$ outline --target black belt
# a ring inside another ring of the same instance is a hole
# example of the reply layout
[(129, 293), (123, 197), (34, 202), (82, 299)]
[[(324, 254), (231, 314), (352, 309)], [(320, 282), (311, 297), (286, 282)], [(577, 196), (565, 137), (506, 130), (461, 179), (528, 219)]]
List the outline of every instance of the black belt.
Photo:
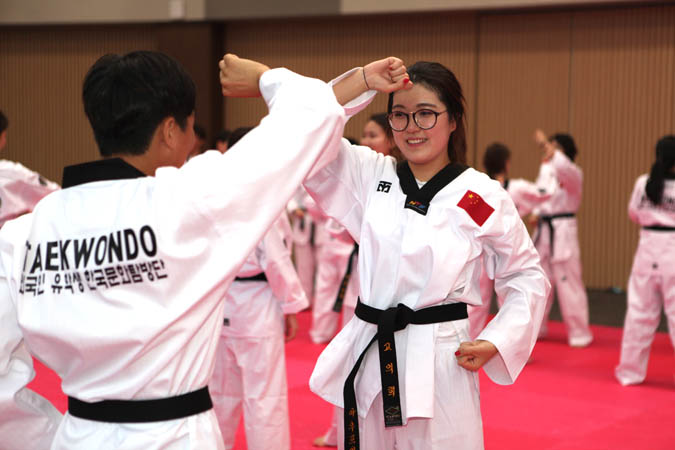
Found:
[(360, 355), (345, 382), (343, 391), (344, 409), (344, 429), (345, 449), (359, 450), (358, 414), (354, 382), (358, 371), (367, 351), (374, 342), (378, 341), (381, 380), (385, 427), (402, 426), (402, 420), (394, 332), (406, 328), (408, 324), (428, 324), (458, 320), (468, 318), (466, 303), (445, 304), (417, 310), (413, 310), (401, 303), (386, 310), (382, 310), (363, 304), (359, 298), (354, 314), (363, 321), (377, 325), (377, 332)]
[(266, 276), (264, 272), (262, 272), (258, 274), (253, 276), (247, 277), (236, 277), (235, 280), (236, 281), (250, 282), (255, 281), (268, 281)]
[(73, 416), (84, 419), (103, 422), (122, 423), (139, 423), (156, 422), (177, 419), (198, 414), (209, 410), (213, 407), (207, 385), (201, 389), (174, 397), (146, 400), (108, 400), (92, 403), (85, 402), (72, 397), (68, 397), (68, 413)]
[(333, 311), (339, 313), (342, 309), (344, 299), (348, 285), (350, 280), (353, 267), (353, 262), (354, 258), (358, 255), (359, 248), (359, 244), (354, 244), (354, 248), (349, 257), (348, 263), (347, 267), (346, 272), (341, 282), (336, 299), (333, 306)]
[(641, 227), (645, 230), (656, 231), (661, 231), (670, 232), (675, 231), (675, 227), (663, 226), (657, 225), (653, 225), (651, 226), (647, 226)]
[(561, 213), (559, 214), (540, 216), (537, 225), (537, 234), (534, 243), (535, 247), (541, 236), (541, 228), (544, 223), (548, 226), (550, 234), (549, 242), (551, 257), (554, 252), (554, 228), (552, 223), (554, 219), (563, 218), (571, 218), (575, 217), (575, 213)]

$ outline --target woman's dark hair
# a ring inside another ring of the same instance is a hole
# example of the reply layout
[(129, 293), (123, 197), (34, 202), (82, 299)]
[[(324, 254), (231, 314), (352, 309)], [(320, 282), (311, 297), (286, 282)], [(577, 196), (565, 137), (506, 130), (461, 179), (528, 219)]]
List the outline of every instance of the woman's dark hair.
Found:
[(652, 166), (649, 178), (646, 185), (646, 192), (647, 196), (652, 203), (656, 205), (661, 203), (665, 181), (665, 176), (675, 165), (675, 135), (666, 135), (659, 140), (656, 146), (656, 160)]
[(85, 112), (91, 124), (101, 155), (105, 157), (120, 153), (138, 155), (145, 153), (159, 124), (168, 117), (173, 117), (184, 131), (187, 125), (187, 118), (194, 112), (196, 95), (194, 82), (180, 64), (170, 57), (161, 53), (149, 51), (136, 51), (123, 56), (111, 54), (99, 58), (90, 69), (84, 79), (82, 96)]
[(505, 172), (507, 162), (510, 158), (511, 154), (510, 150), (502, 143), (497, 142), (489, 145), (486, 150), (484, 155), (483, 162), (486, 172), (493, 179), (499, 174)]
[[(450, 136), (448, 146), (448, 155), (451, 162), (466, 163), (466, 133), (464, 100), (461, 85), (453, 73), (440, 63), (420, 61), (407, 68), (410, 79), (413, 83), (422, 85), (435, 93), (446, 107), (449, 117), (455, 121), (456, 128)], [(388, 114), (392, 111), (394, 93), (389, 93)]]
[(231, 134), (232, 133), (228, 130), (222, 130), (216, 134), (214, 138), (214, 144), (213, 148), (217, 148), (216, 147), (217, 142), (223, 142), (227, 143)]
[(578, 152), (574, 141), (571, 135), (564, 133), (556, 133), (549, 138), (549, 141), (553, 142), (554, 141), (558, 143), (562, 150), (568, 158), (573, 162)]
[(240, 127), (236, 129), (230, 134), (228, 141), (228, 149), (235, 145), (235, 144), (249, 132), (254, 128), (252, 127)]
[(4, 112), (0, 111), (0, 134), (6, 130), (8, 128), (9, 122), (7, 118), (3, 113)]

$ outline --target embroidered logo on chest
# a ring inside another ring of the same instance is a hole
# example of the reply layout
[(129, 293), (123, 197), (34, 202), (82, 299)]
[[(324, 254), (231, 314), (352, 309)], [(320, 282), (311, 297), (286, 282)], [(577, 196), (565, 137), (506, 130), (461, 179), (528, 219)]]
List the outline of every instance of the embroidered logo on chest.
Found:
[(468, 190), (467, 191), (457, 205), (458, 206), (466, 211), (473, 220), (481, 227), (484, 223), (495, 210), (481, 198), (479, 195), (472, 191)]
[(413, 210), (414, 211), (422, 215), (426, 215), (428, 210), (429, 205), (416, 200), (408, 199), (407, 198), (404, 208)]
[(380, 181), (377, 188), (377, 192), (380, 192), (389, 193), (390, 189), (392, 183), (390, 182), (384, 181)]

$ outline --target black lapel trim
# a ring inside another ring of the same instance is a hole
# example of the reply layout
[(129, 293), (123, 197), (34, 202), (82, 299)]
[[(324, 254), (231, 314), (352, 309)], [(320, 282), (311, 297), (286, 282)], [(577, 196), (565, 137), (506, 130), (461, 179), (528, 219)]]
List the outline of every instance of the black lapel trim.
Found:
[(419, 190), (416, 180), (406, 160), (397, 166), (397, 172), (402, 190), (406, 195), (406, 199), (404, 208), (410, 209), (422, 215), (426, 215), (430, 206), (431, 201), (438, 192), (450, 183), (458, 176), (465, 171), (468, 167), (461, 164), (453, 163), (447, 165), (435, 175)]
[(508, 191), (508, 187), (510, 182), (510, 179), (506, 179), (503, 186), (503, 189)]
[(64, 167), (62, 188), (66, 188), (86, 183), (98, 181), (115, 180), (138, 178), (147, 176), (143, 172), (119, 158), (111, 158)]

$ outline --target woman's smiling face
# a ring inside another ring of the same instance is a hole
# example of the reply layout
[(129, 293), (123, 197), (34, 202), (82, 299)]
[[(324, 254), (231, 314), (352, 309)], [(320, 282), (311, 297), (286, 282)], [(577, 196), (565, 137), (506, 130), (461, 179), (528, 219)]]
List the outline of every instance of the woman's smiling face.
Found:
[[(410, 163), (419, 166), (431, 166), (441, 168), (449, 163), (448, 146), (450, 136), (457, 126), (455, 122), (445, 106), (436, 93), (422, 84), (415, 84), (411, 89), (397, 92), (393, 95), (392, 113), (399, 111), (409, 114), (408, 126), (403, 131), (393, 131), (394, 141), (405, 157)], [(436, 123), (432, 128), (424, 130), (419, 127), (412, 118), (412, 113), (423, 109), (430, 110), (438, 113)]]

